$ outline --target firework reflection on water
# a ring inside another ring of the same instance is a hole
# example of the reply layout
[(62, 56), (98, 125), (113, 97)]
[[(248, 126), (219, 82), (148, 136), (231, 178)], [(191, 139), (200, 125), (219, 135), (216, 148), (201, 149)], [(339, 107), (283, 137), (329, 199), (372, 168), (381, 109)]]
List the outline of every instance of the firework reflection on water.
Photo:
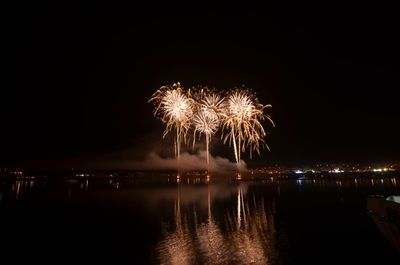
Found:
[(236, 208), (226, 208), (222, 218), (214, 218), (212, 206), (213, 197), (212, 190), (208, 188), (207, 199), (207, 219), (201, 218), (201, 210), (194, 205), (189, 207), (182, 207), (181, 192), (178, 185), (177, 197), (174, 209), (174, 224), (164, 223), (163, 239), (159, 243), (157, 248), (160, 264), (277, 264), (278, 256), (274, 218), (275, 212), (275, 204), (273, 200), (267, 202), (262, 198), (257, 198), (253, 195), (247, 194), (247, 188), (243, 185), (238, 185), (236, 194), (237, 200)]

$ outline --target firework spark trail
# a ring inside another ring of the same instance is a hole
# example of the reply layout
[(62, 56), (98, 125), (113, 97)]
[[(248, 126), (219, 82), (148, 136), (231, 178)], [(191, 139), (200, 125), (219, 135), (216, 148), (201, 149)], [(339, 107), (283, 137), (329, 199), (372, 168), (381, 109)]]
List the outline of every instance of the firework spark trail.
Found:
[(235, 89), (230, 91), (226, 97), (225, 110), (225, 114), (223, 120), (223, 135), (224, 143), (228, 142), (233, 144), (235, 154), (236, 162), (239, 163), (241, 158), (241, 152), (245, 152), (247, 145), (251, 156), (253, 151), (260, 153), (260, 148), (264, 146), (269, 149), (263, 138), (266, 134), (266, 133), (260, 121), (267, 119), (274, 127), (274, 124), (270, 116), (264, 114), (264, 109), (272, 106), (270, 105), (265, 105), (260, 104), (254, 94), (249, 89)]
[(205, 135), (206, 139), (206, 145), (207, 161), (207, 165), (209, 165), (209, 145), (211, 138), (211, 137), (216, 131), (219, 125), (219, 121), (218, 119), (209, 117), (205, 112), (201, 111), (197, 113), (196, 113), (193, 120), (193, 124), (195, 128), (194, 131), (194, 140), (196, 137), (196, 132), (202, 133)]
[(189, 130), (193, 128), (193, 147), (195, 144), (196, 138), (196, 134), (199, 133), (199, 138), (204, 133), (206, 142), (207, 165), (209, 168), (209, 146), (212, 136), (221, 128), (223, 142), (233, 146), (236, 163), (239, 165), (241, 158), (241, 153), (249, 149), (251, 159), (253, 151), (260, 154), (260, 149), (264, 147), (270, 150), (264, 139), (266, 132), (260, 121), (268, 120), (274, 127), (274, 123), (269, 115), (264, 114), (264, 110), (272, 105), (263, 105), (259, 103), (257, 98), (253, 92), (248, 89), (233, 89), (227, 92), (225, 96), (213, 90), (210, 90), (206, 87), (196, 87), (191, 90), (185, 91), (179, 82), (170, 86), (163, 86), (152, 96), (149, 102), (154, 102), (155, 106), (154, 115), (158, 117), (166, 126), (163, 137), (173, 130), (176, 130), (176, 137), (174, 141), (174, 147), (179, 169), (179, 163), (181, 143), (186, 141), (186, 136)]
[(175, 147), (175, 151), (178, 163), (180, 158), (180, 151), (181, 143), (186, 141), (186, 135), (191, 125), (191, 121), (193, 114), (192, 103), (192, 99), (187, 96), (183, 88), (179, 82), (170, 86), (164, 86), (155, 92), (149, 101), (150, 102), (154, 102), (156, 107), (153, 114), (161, 119), (160, 120), (166, 125), (163, 135), (164, 137), (175, 128), (176, 133), (176, 137), (174, 145)]
[(204, 134), (206, 139), (206, 154), (208, 170), (209, 170), (209, 145), (211, 140), (211, 136), (216, 133), (220, 125), (223, 114), (223, 99), (220, 95), (215, 92), (210, 91), (206, 88), (202, 88), (199, 93), (194, 93), (193, 95), (195, 99), (195, 112), (193, 120), (194, 131), (193, 142), (193, 147), (196, 139), (196, 133)]

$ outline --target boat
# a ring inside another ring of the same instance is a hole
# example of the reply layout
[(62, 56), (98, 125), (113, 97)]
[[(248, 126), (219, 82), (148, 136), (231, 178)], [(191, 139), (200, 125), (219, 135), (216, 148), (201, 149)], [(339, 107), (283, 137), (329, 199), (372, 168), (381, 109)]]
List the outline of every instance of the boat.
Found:
[(393, 195), (388, 197), (378, 196), (372, 196), (368, 197), (367, 202), (367, 207), (368, 213), (372, 219), (379, 229), (391, 243), (400, 254), (400, 195), (396, 196)]

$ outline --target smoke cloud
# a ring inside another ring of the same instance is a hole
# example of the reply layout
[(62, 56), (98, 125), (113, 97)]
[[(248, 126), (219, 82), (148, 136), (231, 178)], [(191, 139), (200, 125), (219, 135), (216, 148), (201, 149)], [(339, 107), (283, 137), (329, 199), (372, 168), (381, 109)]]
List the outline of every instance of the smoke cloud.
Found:
[[(87, 163), (83, 168), (90, 169), (117, 169), (140, 170), (149, 171), (172, 170), (177, 170), (178, 166), (178, 162), (176, 158), (167, 157), (163, 157), (152, 150), (143, 160), (121, 159), (114, 158), (112, 159), (101, 159), (94, 162)], [(210, 163), (208, 168), (206, 160), (206, 151), (201, 150), (196, 153), (192, 154), (185, 152), (180, 155), (179, 167), (181, 171), (202, 170), (208, 170), (213, 173), (217, 173), (221, 174), (226, 173), (230, 174), (234, 171), (247, 172), (247, 166), (244, 161), (240, 161), (239, 165), (233, 162), (229, 161), (229, 159), (217, 156), (210, 155)]]
[[(90, 156), (83, 156), (75, 157), (59, 160), (51, 160), (33, 161), (25, 165), (26, 169), (68, 170), (72, 168), (90, 170), (108, 170), (119, 169), (152, 171), (171, 170), (177, 170), (178, 166), (178, 160), (174, 157), (169, 157), (165, 154), (155, 151), (150, 151), (146, 153), (142, 150), (141, 157), (137, 154), (139, 150), (135, 149), (122, 152), (112, 153), (102, 155)], [(213, 173), (226, 173), (230, 174), (234, 171), (247, 172), (247, 164), (242, 160), (238, 165), (227, 158), (209, 155), (210, 163), (208, 168), (206, 157), (206, 151), (194, 147), (195, 152), (191, 153), (184, 151), (180, 156), (179, 166), (181, 171), (202, 170), (208, 170)]]
[[(160, 157), (156, 152), (150, 152), (144, 161), (136, 162), (132, 162), (131, 167), (132, 169), (143, 170), (177, 170), (178, 162), (176, 158), (164, 158)], [(184, 171), (193, 170), (207, 170), (206, 151), (200, 151), (196, 154), (190, 154), (186, 152), (181, 154), (179, 164), (180, 169)], [(242, 159), (238, 166), (234, 163), (225, 158), (218, 156), (214, 157), (210, 154), (210, 159), (209, 170), (213, 172), (223, 172), (239, 170), (242, 171), (246, 171), (247, 167), (246, 163)]]

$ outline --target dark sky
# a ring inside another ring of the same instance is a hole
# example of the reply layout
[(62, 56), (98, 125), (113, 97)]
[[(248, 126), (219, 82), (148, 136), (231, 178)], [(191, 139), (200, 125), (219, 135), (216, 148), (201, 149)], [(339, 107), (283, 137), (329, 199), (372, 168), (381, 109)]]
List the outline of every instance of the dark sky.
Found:
[[(253, 164), (262, 165), (266, 163), (311, 163), (319, 161), (399, 161), (400, 146), (399, 101), (397, 95), (400, 77), (399, 5), (283, 5), (246, 6), (229, 4), (204, 6), (200, 3), (189, 5), (161, 5), (154, 3), (144, 6), (132, 3), (128, 5), (95, 2), (87, 5), (54, 2), (1, 4), (1, 99), (0, 110), (1, 124), (0, 143), (2, 164), (19, 163), (34, 160), (58, 159), (105, 154), (129, 150), (146, 150), (160, 138), (163, 129), (160, 123), (152, 117), (152, 106), (147, 102), (152, 93), (162, 85), (179, 81), (186, 87), (201, 84), (219, 88), (229, 88), (243, 84), (257, 91), (261, 103), (273, 105), (272, 115), (277, 127), (271, 130), (267, 140), (272, 150), (255, 159)], [(231, 153), (223, 149), (214, 150), (214, 154), (233, 158)]]

